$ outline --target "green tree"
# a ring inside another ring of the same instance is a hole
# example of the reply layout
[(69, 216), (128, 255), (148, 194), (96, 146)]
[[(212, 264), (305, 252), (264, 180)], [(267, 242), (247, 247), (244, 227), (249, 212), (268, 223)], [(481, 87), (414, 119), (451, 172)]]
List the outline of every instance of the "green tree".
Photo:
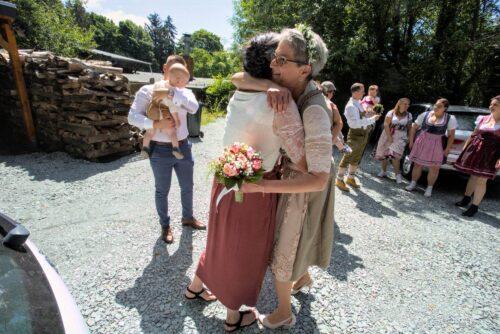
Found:
[(78, 25), (72, 11), (66, 7), (60, 0), (15, 0), (18, 10), (18, 15), (13, 27), (17, 32), (18, 43), (21, 48), (32, 48), (40, 50), (48, 50), (61, 55), (68, 56), (76, 56), (80, 50), (85, 50), (95, 47), (95, 43), (93, 40), (93, 29), (85, 30)]
[(71, 12), (75, 19), (75, 21), (80, 27), (87, 28), (89, 27), (89, 24), (86, 10), (84, 4), (85, 3), (81, 0), (66, 0), (66, 6), (70, 12)]
[(153, 45), (154, 59), (153, 64), (153, 68), (155, 71), (159, 71), (167, 56), (174, 53), (175, 49), (175, 43), (176, 29), (170, 16), (163, 22), (159, 15), (156, 13), (148, 15), (149, 24), (146, 24), (146, 30), (151, 38)]
[(120, 32), (119, 34), (118, 26), (114, 22), (107, 18), (101, 15), (92, 12), (87, 14), (87, 21), (89, 25), (94, 31), (94, 40), (97, 45), (97, 49), (114, 53), (120, 52), (120, 48), (118, 44)]
[(347, 98), (349, 85), (356, 80), (367, 84), (376, 83), (381, 86), (385, 101), (391, 103), (401, 96), (408, 96), (414, 100), (431, 101), (438, 96), (446, 96), (454, 103), (487, 104), (497, 87), (491, 87), (491, 74), (497, 72), (494, 67), (498, 51), (498, 43), (494, 42), (500, 38), (500, 29), (498, 23), (499, 8), (496, 0), (398, 0), (394, 1), (376, 0), (299, 1), (287, 0), (242, 0), (234, 2), (235, 14), (232, 20), (236, 32), (235, 41), (240, 44), (257, 33), (270, 30), (275, 31), (303, 22), (310, 24), (316, 32), (322, 36), (330, 51), (328, 62), (320, 78), (335, 80), (339, 89), (339, 101)]
[[(190, 42), (191, 49), (197, 48), (202, 49), (208, 52), (212, 53), (218, 51), (223, 51), (223, 46), (220, 40), (220, 37), (204, 29), (201, 29), (196, 31), (191, 35)], [(184, 51), (185, 49), (185, 37), (183, 36), (180, 40), (178, 45), (178, 49)]]
[(119, 53), (137, 59), (149, 62), (154, 61), (153, 43), (148, 33), (141, 27), (129, 20), (119, 22), (118, 28), (119, 34), (118, 39)]
[(209, 78), (217, 76), (221, 76), (225, 77), (239, 71), (242, 69), (240, 57), (233, 53), (225, 51), (221, 51), (210, 53), (203, 49), (197, 48), (192, 50), (191, 56), (194, 61), (194, 77), (202, 77)]

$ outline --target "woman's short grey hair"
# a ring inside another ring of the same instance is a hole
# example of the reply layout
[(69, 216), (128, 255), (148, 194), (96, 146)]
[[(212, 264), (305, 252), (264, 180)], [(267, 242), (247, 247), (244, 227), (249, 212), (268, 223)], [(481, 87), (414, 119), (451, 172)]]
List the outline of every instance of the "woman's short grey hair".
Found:
[(314, 56), (312, 60), (311, 57), (308, 53), (307, 47), (308, 43), (301, 32), (296, 29), (285, 28), (281, 33), (280, 40), (288, 42), (294, 51), (296, 59), (295, 60), (304, 62), (310, 64), (312, 69), (311, 77), (316, 77), (324, 67), (326, 63), (328, 55), (328, 50), (326, 45), (318, 34), (312, 32), (312, 39), (309, 43), (309, 47), (314, 47), (313, 53), (318, 56)]
[(333, 82), (329, 81), (325, 81), (321, 83), (321, 87), (325, 95), (329, 93), (330, 92), (335, 92), (336, 90), (336, 88)]

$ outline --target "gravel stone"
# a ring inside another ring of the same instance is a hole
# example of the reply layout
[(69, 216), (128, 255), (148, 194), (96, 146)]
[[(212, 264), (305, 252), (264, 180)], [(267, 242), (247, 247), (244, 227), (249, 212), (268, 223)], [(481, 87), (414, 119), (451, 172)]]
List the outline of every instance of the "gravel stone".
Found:
[[(298, 322), (289, 333), (500, 333), (498, 311), (500, 307), (499, 230), (500, 226), (498, 184), (492, 184), (477, 216), (473, 219), (464, 219), (452, 202), (460, 199), (466, 180), (449, 175), (441, 175), (430, 200), (424, 197), (422, 185), (415, 193), (405, 192), (404, 185), (396, 185), (393, 174), (383, 180), (376, 177), (379, 167), (369, 156), (368, 148), (359, 175), (362, 188), (347, 194), (336, 191), (336, 212), (335, 245), (330, 267), (325, 270), (314, 268), (310, 271), (315, 282), (309, 293), (299, 293), (291, 299)], [(222, 333), (225, 310), (219, 302), (208, 304), (185, 300), (183, 292), (194, 272), (198, 258), (205, 245), (206, 232), (182, 228), (179, 186), (174, 176), (169, 204), (175, 243), (167, 246), (159, 238), (160, 229), (154, 205), (154, 186), (149, 162), (136, 154), (107, 163), (94, 163), (75, 159), (58, 152), (0, 157), (0, 207), (2, 212), (24, 224), (31, 231), (31, 239), (55, 266), (71, 291), (92, 333)], [(224, 119), (204, 127), (205, 139), (192, 141), (195, 160), (195, 217), (207, 221), (211, 180), (206, 168), (208, 163), (220, 153)], [(257, 307), (262, 314), (270, 312), (277, 306), (272, 277), (268, 271)], [(272, 332), (254, 324), (242, 333)]]

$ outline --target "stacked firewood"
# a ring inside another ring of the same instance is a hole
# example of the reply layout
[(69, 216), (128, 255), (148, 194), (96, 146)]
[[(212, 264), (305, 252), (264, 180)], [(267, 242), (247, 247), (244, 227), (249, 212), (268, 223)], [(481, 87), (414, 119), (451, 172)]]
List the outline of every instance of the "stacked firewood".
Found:
[[(24, 125), (21, 112), (17, 105), (18, 105), (17, 91), (14, 83), (13, 74), (9, 67), (8, 53), (4, 50), (0, 50), (0, 153), (10, 153), (16, 151), (12, 148), (18, 148), (23, 149), (27, 144)], [(17, 134), (23, 134), (22, 137)]]
[[(21, 51), (20, 53), (37, 134), (38, 146), (47, 151), (63, 150), (77, 157), (89, 159), (97, 159), (105, 156), (130, 153), (136, 149), (139, 140), (137, 130), (132, 128), (127, 122), (127, 116), (131, 101), (127, 78), (122, 75), (122, 69), (111, 67), (110, 62), (98, 61), (83, 61), (78, 59), (59, 57), (49, 52), (39, 52)], [(20, 109), (9, 112), (20, 114)]]

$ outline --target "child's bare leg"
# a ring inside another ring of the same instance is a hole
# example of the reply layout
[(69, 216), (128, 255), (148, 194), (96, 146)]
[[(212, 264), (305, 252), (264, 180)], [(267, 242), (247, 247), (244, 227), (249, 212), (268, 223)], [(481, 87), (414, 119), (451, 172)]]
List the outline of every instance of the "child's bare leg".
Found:
[(150, 147), (150, 143), (155, 133), (155, 129), (147, 129), (145, 133), (143, 139), (142, 152), (148, 157), (150, 156), (151, 152)]
[(178, 117), (177, 113), (172, 113), (173, 118), (175, 122), (175, 126), (167, 128), (167, 133), (171, 139), (172, 147), (172, 152), (174, 156), (178, 159), (183, 159), (184, 157), (179, 147), (179, 144), (176, 132), (177, 130), (178, 124), (180, 124), (178, 121)]
[(174, 127), (170, 128), (168, 128), (166, 129), (166, 133), (167, 133), (171, 140), (172, 147), (177, 148), (179, 148), (179, 144), (176, 132), (178, 130)]

